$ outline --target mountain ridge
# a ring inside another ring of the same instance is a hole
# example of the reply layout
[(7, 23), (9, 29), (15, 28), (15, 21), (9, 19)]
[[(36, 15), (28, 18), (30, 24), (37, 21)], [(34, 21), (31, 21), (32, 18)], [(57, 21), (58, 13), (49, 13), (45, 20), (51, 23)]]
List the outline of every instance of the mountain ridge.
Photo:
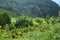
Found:
[(44, 17), (48, 15), (53, 16), (58, 16), (58, 12), (60, 9), (60, 7), (54, 2), (50, 0), (0, 0), (0, 10), (6, 10), (12, 13), (10, 14), (13, 16), (25, 16), (38, 17)]

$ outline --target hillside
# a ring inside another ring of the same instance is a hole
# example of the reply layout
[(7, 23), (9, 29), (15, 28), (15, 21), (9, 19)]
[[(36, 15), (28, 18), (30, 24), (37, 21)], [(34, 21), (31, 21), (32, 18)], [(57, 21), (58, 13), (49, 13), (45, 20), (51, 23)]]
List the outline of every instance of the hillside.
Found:
[[(60, 11), (60, 7), (54, 2), (50, 0), (0, 0), (0, 40), (60, 40), (60, 12), (59, 9)], [(58, 12), (59, 10), (59, 15), (58, 16)]]
[(0, 10), (3, 11), (1, 10), (6, 10), (12, 13), (10, 14), (13, 16), (25, 16), (38, 17), (45, 17), (47, 15), (53, 16), (51, 15), (55, 16), (58, 16), (58, 12), (60, 9), (60, 7), (54, 2), (50, 0), (0, 0)]
[[(15, 18), (14, 18), (11, 20), (12, 22), (11, 24), (8, 24), (4, 26), (0, 26), (0, 40), (60, 40), (60, 17), (56, 18), (55, 17), (45, 18), (35, 18), (25, 17), (24, 17), (17, 18), (19, 19)], [(6, 20), (3, 22), (4, 24), (6, 21)], [(8, 19), (7, 20), (7, 22), (9, 22)], [(2, 24), (1, 21), (0, 24)], [(30, 21), (33, 20), (35, 21)], [(6, 19), (5, 17), (4, 19)], [(1, 20), (1, 19), (0, 18), (0, 20)], [(15, 21), (16, 20), (16, 23)], [(14, 21), (14, 24), (13, 22)], [(5, 28), (2, 28), (3, 27)]]

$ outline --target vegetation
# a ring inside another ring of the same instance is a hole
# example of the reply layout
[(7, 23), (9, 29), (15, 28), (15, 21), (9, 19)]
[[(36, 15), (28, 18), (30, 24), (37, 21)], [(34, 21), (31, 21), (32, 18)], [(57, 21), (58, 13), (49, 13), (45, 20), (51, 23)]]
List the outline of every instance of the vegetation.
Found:
[(8, 12), (2, 12), (4, 13), (0, 13), (0, 26), (5, 26), (6, 24), (10, 24), (11, 23), (11, 19)]
[(10, 14), (15, 17), (16, 16), (24, 16), (37, 17), (46, 17), (47, 15), (51, 16), (55, 16), (55, 17), (59, 15), (57, 14), (60, 9), (60, 8), (56, 3), (51, 0), (33, 0), (35, 1), (29, 0), (0, 0), (0, 11), (4, 10), (2, 11), (6, 10), (12, 13), (10, 13)]
[(32, 20), (28, 20), (28, 18), (26, 17), (21, 18), (21, 17), (16, 21), (15, 25), (16, 27), (20, 27), (20, 28), (24, 27), (28, 27), (29, 25), (32, 26), (33, 25)]
[[(53, 17), (48, 17), (48, 16), (45, 18), (38, 18), (26, 17), (22, 17), (24, 16), (14, 18), (9, 16), (8, 13), (4, 12), (0, 15), (1, 18), (0, 18), (0, 40), (60, 40), (60, 22), (59, 22), (60, 20), (60, 16), (56, 17), (56, 18), (52, 16)], [(1, 23), (2, 21), (3, 23), (4, 24)], [(1, 27), (5, 27), (3, 28), (1, 28)], [(12, 18), (13, 18), (13, 19), (12, 20)]]
[(51, 0), (0, 0), (0, 40), (60, 40), (60, 11), (58, 16), (58, 11), (60, 10), (60, 6), (59, 6), (54, 2)]

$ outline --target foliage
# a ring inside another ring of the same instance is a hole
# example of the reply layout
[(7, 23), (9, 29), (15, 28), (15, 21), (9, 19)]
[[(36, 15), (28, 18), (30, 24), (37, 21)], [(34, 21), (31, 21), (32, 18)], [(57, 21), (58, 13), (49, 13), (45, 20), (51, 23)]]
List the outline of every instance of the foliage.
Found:
[(11, 23), (11, 19), (8, 12), (3, 12), (1, 13), (0, 14), (0, 26), (5, 26), (3, 25), (10, 24)]
[(4, 28), (6, 30), (12, 30), (16, 28), (12, 23), (8, 25), (7, 23)]
[(20, 18), (16, 21), (15, 25), (17, 28), (20, 27), (28, 27), (29, 25), (32, 26), (33, 25), (31, 20), (29, 20), (25, 17), (21, 18)]
[[(24, 16), (37, 17), (44, 17), (48, 15), (53, 16), (57, 16), (58, 14), (58, 10), (59, 12), (60, 8), (56, 3), (51, 0), (34, 0), (36, 1), (28, 0), (30, 1), (26, 0), (15, 0), (17, 1), (13, 0), (0, 0), (0, 10), (7, 10), (12, 13), (9, 13), (14, 16), (22, 16), (20, 15)], [(24, 6), (25, 6), (25, 7), (24, 8)]]
[[(15, 21), (16, 20), (16, 22), (12, 23), (9, 25), (8, 24), (3, 28), (5, 29), (0, 29), (0, 39), (3, 40), (60, 40), (60, 22), (58, 22), (59, 17), (55, 18), (55, 17), (41, 18), (32, 18), (32, 19), (25, 17), (21, 17), (23, 18), (20, 17), (18, 18), (13, 20)], [(30, 23), (34, 25), (32, 27), (30, 24)], [(15, 25), (15, 23), (16, 23), (19, 23), (17, 24), (18, 26)], [(25, 21), (27, 24), (25, 26)], [(12, 21), (12, 20), (11, 19), (11, 21)], [(17, 21), (18, 21), (19, 22), (17, 22)], [(27, 25), (29, 26), (26, 26)], [(21, 27), (20, 28), (20, 26), (21, 26)], [(19, 28), (16, 28), (17, 27)], [(22, 27), (23, 27), (23, 28), (22, 29)]]

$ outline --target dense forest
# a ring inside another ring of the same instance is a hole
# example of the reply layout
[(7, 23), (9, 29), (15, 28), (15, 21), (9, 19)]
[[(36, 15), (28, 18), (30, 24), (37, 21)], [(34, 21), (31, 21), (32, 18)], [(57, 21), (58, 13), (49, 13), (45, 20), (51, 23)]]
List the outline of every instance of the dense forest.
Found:
[(55, 16), (55, 17), (59, 15), (57, 14), (60, 9), (59, 5), (58, 5), (54, 2), (51, 0), (0, 0), (0, 9), (1, 11), (6, 10), (12, 13), (10, 13), (10, 14), (15, 17), (16, 16), (24, 16), (37, 17), (46, 17), (47, 15), (51, 16)]
[(0, 0), (0, 40), (60, 40), (60, 6), (51, 0)]

